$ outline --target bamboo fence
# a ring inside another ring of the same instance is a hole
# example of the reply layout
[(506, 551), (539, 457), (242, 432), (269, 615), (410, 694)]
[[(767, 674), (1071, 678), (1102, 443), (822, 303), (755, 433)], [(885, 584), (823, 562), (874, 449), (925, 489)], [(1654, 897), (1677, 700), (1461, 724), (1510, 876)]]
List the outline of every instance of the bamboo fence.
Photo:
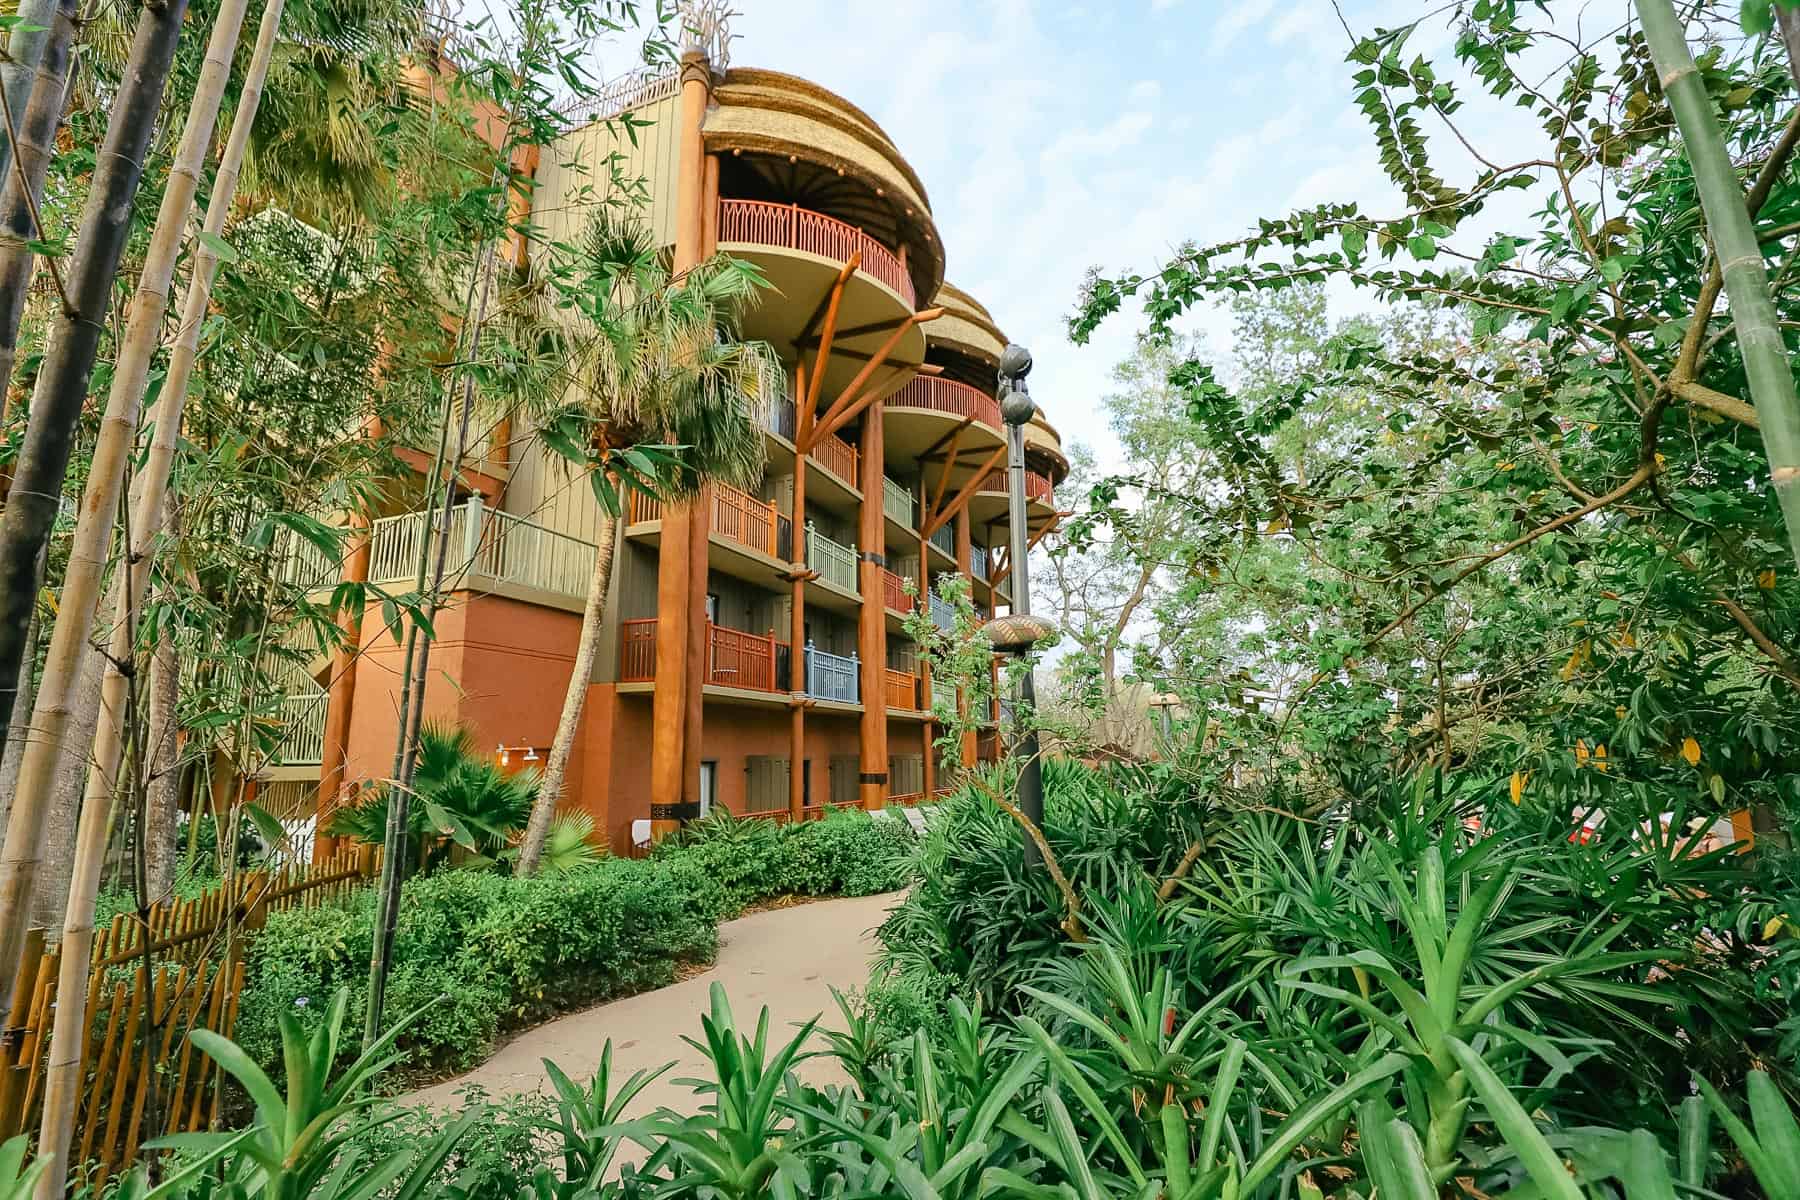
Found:
[[(242, 936), (261, 927), (270, 911), (339, 903), (368, 882), (379, 864), (373, 847), (357, 847), (319, 864), (297, 864), (272, 872), (246, 872), (198, 896), (156, 904), (142, 921), (137, 913), (120, 913), (96, 940), (86, 999), (90, 1025), (83, 1051), (84, 1086), (71, 1141), (71, 1161), (94, 1190), (135, 1160), (143, 1142), (169, 1134), (210, 1129), (218, 1120), (221, 1078), (215, 1063), (193, 1048), (187, 1033), (203, 1028), (231, 1036), (244, 982)], [(36, 1131), (41, 1116), (44, 1077), (56, 1009), (59, 947), (47, 944), (43, 930), (29, 930), (22, 972), (13, 983), (0, 1034), (0, 1140)]]

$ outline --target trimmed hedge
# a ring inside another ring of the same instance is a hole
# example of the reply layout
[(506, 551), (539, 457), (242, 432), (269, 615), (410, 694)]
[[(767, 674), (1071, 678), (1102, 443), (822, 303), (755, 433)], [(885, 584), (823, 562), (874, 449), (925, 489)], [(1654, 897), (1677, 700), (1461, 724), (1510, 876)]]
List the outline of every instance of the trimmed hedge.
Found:
[[(791, 827), (722, 817), (701, 822), (641, 860), (607, 858), (577, 871), (522, 879), (489, 871), (447, 870), (410, 881), (404, 887), (386, 1008), (392, 1018), (431, 1006), (399, 1042), (409, 1066), (435, 1074), (460, 1070), (482, 1059), (498, 1034), (556, 1013), (672, 983), (683, 966), (711, 962), (717, 953), (719, 923), (754, 902), (780, 895), (868, 895), (901, 887), (910, 879), (915, 840), (907, 823), (856, 811)], [(306, 1026), (339, 987), (350, 987), (353, 1012), (364, 1005), (374, 923), (374, 893), (370, 888), (345, 905), (278, 911), (250, 941), (245, 954), (246, 980), (234, 1037), (264, 1067), (278, 1067), (281, 1013), (293, 1013)]]

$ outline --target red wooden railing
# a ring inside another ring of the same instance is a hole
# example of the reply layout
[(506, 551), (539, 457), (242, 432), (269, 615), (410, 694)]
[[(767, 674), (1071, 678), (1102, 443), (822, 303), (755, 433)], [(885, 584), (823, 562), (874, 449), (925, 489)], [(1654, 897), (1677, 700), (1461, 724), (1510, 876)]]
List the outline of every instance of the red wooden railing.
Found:
[(940, 376), (916, 376), (885, 401), (886, 406), (927, 409), (961, 417), (971, 417), (998, 430), (1002, 423), (997, 401), (975, 387)]
[[(779, 676), (778, 664), (788, 646), (771, 635), (760, 635), (709, 624), (709, 652), (705, 678), (707, 682), (737, 688), (765, 691), (784, 691), (786, 681)], [(621, 635), (622, 644), (619, 677), (621, 682), (651, 682), (655, 677), (656, 618), (623, 621)]]
[(917, 303), (913, 283), (897, 255), (862, 231), (842, 221), (792, 205), (753, 200), (721, 199), (719, 203), (718, 240), (722, 243), (745, 243), (785, 247), (812, 253), (843, 264), (860, 250), (862, 271), (896, 291), (910, 307)]
[(916, 598), (907, 592), (904, 578), (890, 570), (883, 569), (884, 602), (887, 608), (906, 614), (912, 612)]
[(916, 677), (913, 673), (890, 668), (885, 671), (885, 702), (887, 707), (905, 710), (918, 710), (918, 700)]
[(655, 677), (655, 660), (656, 618), (628, 620), (622, 622), (621, 639), (621, 656), (619, 676), (621, 682), (638, 682), (653, 681)]
[(923, 802), (924, 796), (923, 792), (893, 793), (888, 798), (889, 805), (915, 806)]
[(858, 486), (859, 480), (858, 468), (859, 454), (857, 449), (834, 434), (823, 438), (811, 451), (811, 457), (821, 466), (852, 487)]
[(708, 681), (725, 686), (762, 691), (778, 690), (776, 674), (777, 640), (771, 635), (758, 635), (713, 625), (708, 627), (710, 652), (707, 673)]
[[(1048, 505), (1053, 504), (1053, 487), (1048, 477), (1028, 469), (1025, 473), (1025, 492), (1028, 500), (1036, 501)], [(986, 476), (978, 490), (984, 492), (1006, 493), (1009, 487), (1006, 470), (995, 470)]]
[[(706, 489), (710, 502), (711, 531), (774, 558), (784, 558), (791, 553), (788, 519), (773, 501), (764, 501), (725, 484), (712, 484)], [(633, 492), (629, 498), (628, 524), (660, 520), (664, 512), (661, 501)]]

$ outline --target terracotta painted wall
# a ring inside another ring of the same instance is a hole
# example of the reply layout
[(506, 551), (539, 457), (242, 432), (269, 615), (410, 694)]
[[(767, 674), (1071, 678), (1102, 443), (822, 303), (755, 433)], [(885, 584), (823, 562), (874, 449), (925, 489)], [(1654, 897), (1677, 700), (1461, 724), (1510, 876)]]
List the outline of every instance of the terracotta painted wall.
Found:
[[(581, 621), (577, 615), (497, 597), (457, 593), (437, 616), (426, 691), (425, 721), (451, 721), (470, 727), (483, 748), (533, 746), (542, 756), (552, 740), (572, 664)], [(356, 705), (349, 736), (346, 779), (353, 781), (381, 780), (391, 776), (402, 669), (402, 651), (382, 625), (378, 610), (365, 616), (364, 630), (376, 639), (358, 663)], [(580, 778), (582, 749), (578, 744), (570, 776)]]

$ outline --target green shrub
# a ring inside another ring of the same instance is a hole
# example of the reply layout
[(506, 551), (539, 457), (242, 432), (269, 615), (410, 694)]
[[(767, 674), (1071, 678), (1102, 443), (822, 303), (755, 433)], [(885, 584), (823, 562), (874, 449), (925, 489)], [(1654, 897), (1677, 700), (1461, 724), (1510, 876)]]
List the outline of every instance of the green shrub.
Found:
[(656, 859), (694, 863), (721, 887), (733, 911), (783, 895), (869, 895), (899, 889), (910, 879), (918, 842), (908, 824), (897, 816), (873, 816), (859, 809), (833, 811), (821, 819), (794, 824), (758, 819), (739, 819), (720, 809), (657, 846)]

